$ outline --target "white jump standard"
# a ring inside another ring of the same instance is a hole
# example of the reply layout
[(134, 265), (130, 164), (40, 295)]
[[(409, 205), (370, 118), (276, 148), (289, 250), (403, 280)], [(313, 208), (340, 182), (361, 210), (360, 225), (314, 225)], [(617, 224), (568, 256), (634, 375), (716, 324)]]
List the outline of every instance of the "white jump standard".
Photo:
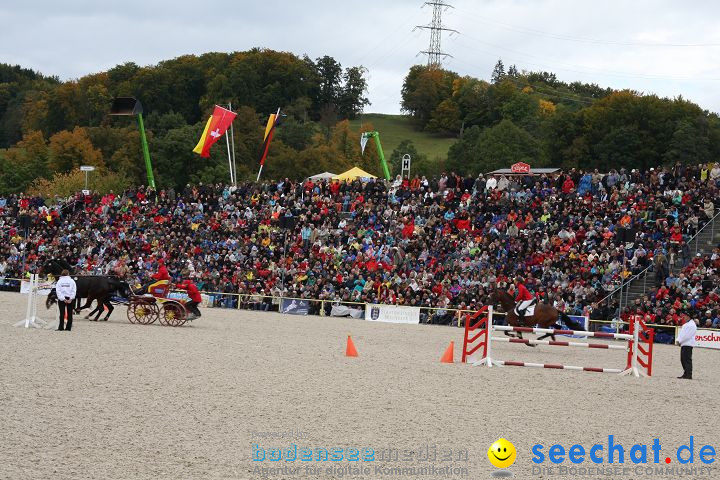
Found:
[(37, 317), (37, 304), (38, 296), (39, 274), (31, 274), (29, 280), (29, 288), (26, 318), (14, 324), (15, 327), (34, 328), (42, 328), (46, 327), (45, 323)]
[[(654, 336), (654, 331), (646, 326), (639, 317), (635, 317), (630, 325), (630, 332), (625, 334), (600, 332), (524, 327), (502, 326), (493, 325), (493, 308), (485, 306), (472, 316), (468, 315), (465, 320), (465, 335), (462, 358), (462, 363), (471, 362), (476, 366), (483, 365), (489, 366), (516, 366), (540, 368), (584, 371), (604, 373), (614, 373), (622, 375), (650, 376), (652, 372), (652, 355)], [(575, 366), (497, 360), (491, 357), (491, 347), (493, 342), (518, 343), (529, 345), (545, 345), (552, 346), (623, 350), (627, 352), (627, 364), (625, 369)], [(568, 341), (538, 340), (491, 336), (493, 331), (533, 333), (539, 334), (568, 335), (583, 337), (611, 338), (627, 341), (626, 345), (619, 345)], [(473, 354), (482, 348), (482, 357), (477, 360), (472, 359)]]

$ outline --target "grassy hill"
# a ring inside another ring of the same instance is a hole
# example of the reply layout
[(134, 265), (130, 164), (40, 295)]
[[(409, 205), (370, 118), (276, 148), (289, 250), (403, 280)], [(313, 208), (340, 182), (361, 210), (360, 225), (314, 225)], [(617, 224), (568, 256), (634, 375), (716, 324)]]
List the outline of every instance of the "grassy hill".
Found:
[(379, 132), (384, 154), (388, 157), (403, 140), (411, 140), (417, 149), (419, 153), (427, 155), (428, 159), (433, 160), (437, 158), (446, 159), (449, 148), (457, 139), (438, 137), (415, 129), (409, 116), (400, 115), (371, 114), (365, 114), (350, 122), (353, 128), (358, 128), (363, 123), (370, 123)]

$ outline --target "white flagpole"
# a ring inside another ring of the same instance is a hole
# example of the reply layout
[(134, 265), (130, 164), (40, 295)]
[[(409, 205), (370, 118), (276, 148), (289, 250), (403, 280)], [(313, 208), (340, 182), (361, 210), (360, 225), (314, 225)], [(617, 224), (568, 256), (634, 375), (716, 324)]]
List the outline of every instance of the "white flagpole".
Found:
[[(231, 125), (231, 145), (232, 153), (233, 175), (234, 181), (233, 185), (237, 188), (237, 178), (236, 159), (234, 139), (234, 121)], [(228, 105), (230, 111), (232, 111), (232, 106), (230, 102)]]
[(234, 181), (233, 173), (232, 160), (231, 162), (230, 147), (229, 138), (226, 132), (225, 135), (226, 139), (227, 147), (228, 158), (229, 164), (230, 184), (233, 185)]

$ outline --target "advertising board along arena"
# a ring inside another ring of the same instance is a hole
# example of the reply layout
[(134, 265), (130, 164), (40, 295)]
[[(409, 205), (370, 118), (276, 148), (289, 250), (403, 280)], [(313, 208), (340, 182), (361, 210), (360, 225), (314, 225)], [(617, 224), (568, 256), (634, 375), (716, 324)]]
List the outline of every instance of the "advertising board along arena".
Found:
[(696, 332), (696, 347), (705, 348), (716, 349), (720, 349), (720, 331), (700, 330), (699, 328)]
[(391, 305), (367, 304), (365, 311), (365, 320), (391, 323), (414, 324), (419, 324), (420, 320), (420, 307), (395, 306)]

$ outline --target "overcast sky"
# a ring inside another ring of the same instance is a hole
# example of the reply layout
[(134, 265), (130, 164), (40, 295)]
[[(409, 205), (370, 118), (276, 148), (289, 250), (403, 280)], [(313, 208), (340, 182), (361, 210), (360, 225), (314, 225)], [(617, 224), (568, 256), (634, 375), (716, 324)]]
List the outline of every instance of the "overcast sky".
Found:
[[(362, 65), (368, 68), (370, 106), (366, 112), (399, 113), (401, 84), (409, 66), (427, 61), (416, 53), (428, 48), (429, 32), (412, 28), (431, 22), (433, 8), (418, 0), (359, 1), (351, 0), (262, 1), (112, 0), (1, 0), (0, 5), (0, 62), (23, 65), (63, 79), (75, 78), (131, 60), (143, 66), (188, 53), (243, 50), (255, 47), (264, 47), (317, 57), (327, 54), (336, 58), (343, 66)], [(443, 16), (445, 27), (459, 30), (459, 35), (443, 35), (442, 49), (453, 56), (445, 61), (444, 67), (465, 75), (488, 79), (498, 57), (520, 69), (553, 71), (563, 81), (580, 81), (672, 97), (681, 95), (712, 111), (720, 112), (720, 2), (699, 0), (685, 2), (668, 0), (600, 1), (569, 0), (455, 0)]]

